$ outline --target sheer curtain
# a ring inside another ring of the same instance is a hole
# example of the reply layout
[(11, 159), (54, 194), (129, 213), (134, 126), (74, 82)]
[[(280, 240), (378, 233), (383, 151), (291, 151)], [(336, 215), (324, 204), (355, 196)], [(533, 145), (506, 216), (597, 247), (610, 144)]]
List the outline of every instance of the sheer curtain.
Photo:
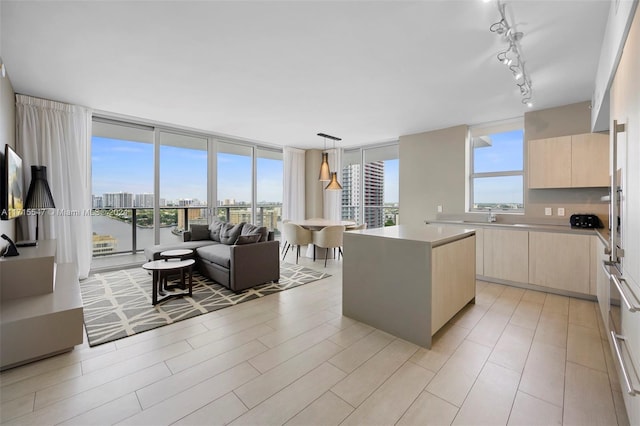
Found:
[[(57, 239), (56, 263), (73, 263), (77, 265), (79, 278), (87, 278), (92, 255), (91, 224), (90, 165), (91, 112), (87, 108), (16, 94), (16, 142), (18, 153), (22, 156), (25, 174), (25, 184), (31, 181), (30, 165), (43, 165), (47, 167), (47, 175), (56, 208), (47, 211), (39, 220), (39, 239)], [(20, 226), (23, 239), (35, 239), (35, 218), (22, 216)]]
[[(342, 191), (330, 190), (323, 190), (323, 218), (336, 221), (342, 220)], [(337, 172), (337, 178), (340, 183), (342, 183), (342, 163), (343, 149), (337, 148), (327, 150), (330, 169), (333, 172)]]
[(283, 184), (284, 188), (282, 214), (282, 219), (296, 221), (305, 219), (305, 151), (300, 149), (285, 147), (283, 151), (284, 163), (284, 180)]

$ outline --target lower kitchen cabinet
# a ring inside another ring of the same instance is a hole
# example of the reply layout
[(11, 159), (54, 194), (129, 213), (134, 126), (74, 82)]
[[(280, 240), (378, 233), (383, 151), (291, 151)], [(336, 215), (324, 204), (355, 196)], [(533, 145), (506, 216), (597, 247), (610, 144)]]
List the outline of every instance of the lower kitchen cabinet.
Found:
[(483, 234), (484, 244), (483, 275), (489, 277), (522, 283), (528, 283), (528, 265), (529, 261), (528, 252), (528, 238), (529, 232), (516, 230), (509, 230), (492, 228), (486, 227)]
[(529, 283), (576, 293), (590, 294), (591, 244), (591, 235), (577, 235), (549, 232), (529, 232)]

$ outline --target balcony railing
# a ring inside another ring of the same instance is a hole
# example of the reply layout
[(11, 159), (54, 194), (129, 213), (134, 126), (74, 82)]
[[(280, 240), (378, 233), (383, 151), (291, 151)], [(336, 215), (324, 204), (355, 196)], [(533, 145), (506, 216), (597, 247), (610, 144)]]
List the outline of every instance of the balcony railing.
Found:
[[(149, 208), (136, 207), (132, 208), (103, 208), (93, 209), (92, 223), (93, 231), (93, 257), (139, 252), (148, 246), (156, 244), (155, 238), (153, 209)], [(189, 224), (208, 224), (214, 212), (206, 206), (186, 206), (182, 207), (160, 207), (160, 244), (182, 241), (182, 233), (189, 228)], [(217, 217), (230, 223), (249, 222), (275, 230), (277, 222), (281, 219), (281, 204), (260, 204), (256, 209), (256, 221), (252, 221), (251, 206), (247, 205), (233, 205), (217, 207)]]
[[(364, 206), (364, 221), (367, 225), (368, 228), (377, 228), (385, 226), (392, 226), (398, 224), (399, 210), (399, 206)], [(343, 205), (342, 210), (342, 215), (343, 219), (347, 220), (360, 217), (359, 216), (360, 207), (356, 205)]]

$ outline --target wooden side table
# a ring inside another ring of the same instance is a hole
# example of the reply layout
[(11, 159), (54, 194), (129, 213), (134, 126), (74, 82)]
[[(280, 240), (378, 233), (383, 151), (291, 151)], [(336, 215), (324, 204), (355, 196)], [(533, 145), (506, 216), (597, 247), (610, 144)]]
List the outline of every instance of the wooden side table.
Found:
[[(192, 267), (196, 261), (192, 259), (183, 260), (177, 259), (167, 259), (148, 262), (141, 266), (145, 269), (153, 272), (152, 295), (152, 304), (155, 305), (168, 299), (173, 297), (192, 296)], [(162, 290), (164, 282), (166, 285), (166, 277), (174, 272), (180, 273), (181, 279), (181, 287), (184, 288), (185, 284), (185, 273), (188, 271), (189, 276), (188, 287), (188, 291), (167, 293)], [(159, 294), (164, 297), (158, 298)]]

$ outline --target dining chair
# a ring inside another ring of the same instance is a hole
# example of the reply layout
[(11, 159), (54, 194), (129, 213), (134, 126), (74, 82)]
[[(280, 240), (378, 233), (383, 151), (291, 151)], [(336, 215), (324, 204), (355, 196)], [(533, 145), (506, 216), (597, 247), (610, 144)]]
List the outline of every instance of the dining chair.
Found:
[(364, 223), (359, 225), (351, 227), (348, 227), (344, 230), (349, 231), (366, 230), (367, 228), (367, 223)]
[(333, 248), (335, 253), (335, 248), (338, 248), (338, 258), (342, 255), (343, 233), (345, 230), (345, 226), (338, 225), (334, 226), (329, 226), (325, 227), (321, 230), (312, 232), (313, 237), (314, 251), (316, 247), (325, 248), (325, 267), (326, 267), (329, 248)]
[(289, 249), (293, 245), (296, 249), (296, 264), (298, 264), (298, 260), (300, 253), (300, 246), (311, 244), (313, 240), (312, 236), (311, 231), (293, 223), (288, 222), (283, 224), (283, 232), (286, 238), (287, 244), (283, 257), (283, 261)]
[(288, 245), (288, 242), (286, 238), (285, 231), (283, 227), (283, 223), (284, 224), (292, 221), (288, 219), (284, 219), (286, 220), (278, 221), (277, 224), (277, 229), (280, 230), (281, 234), (281, 242), (282, 246), (281, 250), (281, 254), (283, 254), (285, 250)]

